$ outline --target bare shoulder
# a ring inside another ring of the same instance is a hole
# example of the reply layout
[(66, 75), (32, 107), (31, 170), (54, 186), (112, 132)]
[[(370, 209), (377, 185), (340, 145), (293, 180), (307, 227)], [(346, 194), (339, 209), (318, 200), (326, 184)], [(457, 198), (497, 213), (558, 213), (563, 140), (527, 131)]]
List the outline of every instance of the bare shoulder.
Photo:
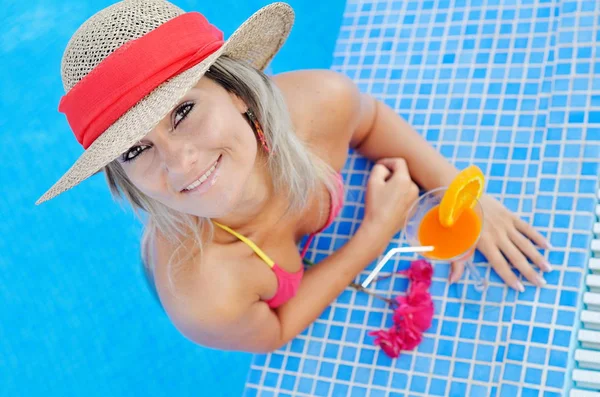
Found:
[(341, 152), (345, 158), (354, 133), (359, 126), (362, 96), (358, 88), (351, 79), (340, 73), (328, 70), (303, 70), (284, 73), (274, 76), (273, 80), (283, 93), (298, 134), (315, 147), (324, 147), (327, 151)]
[[(258, 300), (258, 296), (252, 294), (247, 284), (241, 285), (244, 278), (225, 269), (232, 268), (225, 263), (215, 266), (215, 262), (225, 260), (209, 247), (205, 247), (201, 263), (198, 255), (181, 258), (172, 255), (177, 246), (158, 234), (154, 246), (154, 278), (158, 296), (169, 318), (177, 329), (187, 338), (201, 345), (219, 347), (219, 342), (232, 324), (237, 322), (243, 313), (242, 308), (247, 307)], [(185, 246), (181, 251), (187, 250)]]

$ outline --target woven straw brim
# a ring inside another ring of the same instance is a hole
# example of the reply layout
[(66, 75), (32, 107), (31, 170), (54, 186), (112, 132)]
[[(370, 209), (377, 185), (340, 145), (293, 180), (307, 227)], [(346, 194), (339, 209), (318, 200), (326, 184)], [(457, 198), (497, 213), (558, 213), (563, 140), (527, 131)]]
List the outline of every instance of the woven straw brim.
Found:
[(78, 184), (92, 175), (114, 160), (148, 134), (178, 103), (189, 90), (194, 87), (209, 68), (223, 54), (235, 59), (247, 62), (258, 69), (263, 70), (282, 46), (288, 36), (294, 21), (294, 14), (290, 6), (284, 3), (274, 3), (263, 8), (254, 14), (236, 30), (220, 49), (195, 66), (163, 83), (135, 105), (99, 136), (56, 183), (37, 200), (36, 205), (53, 198)]

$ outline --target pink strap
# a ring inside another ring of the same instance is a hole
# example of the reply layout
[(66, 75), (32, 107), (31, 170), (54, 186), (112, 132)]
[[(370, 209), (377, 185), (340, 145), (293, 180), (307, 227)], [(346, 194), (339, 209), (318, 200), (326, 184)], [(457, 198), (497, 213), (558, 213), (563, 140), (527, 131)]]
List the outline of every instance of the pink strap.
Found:
[[(298, 289), (302, 279), (304, 270), (303, 268), (299, 271), (295, 273), (290, 273), (282, 269), (276, 263), (272, 268), (276, 276), (278, 283), (278, 288), (276, 294), (266, 302), (272, 309), (280, 306), (285, 303), (295, 295)], [(331, 200), (331, 207), (328, 220), (324, 226), (317, 232), (313, 233), (309, 236), (301, 254), (303, 259), (312, 241), (316, 235), (330, 226), (338, 215), (343, 205), (343, 181), (342, 176), (338, 174), (337, 182), (338, 186), (338, 201)]]
[(294, 273), (290, 273), (282, 269), (276, 264), (272, 268), (276, 276), (278, 282), (278, 286), (276, 294), (266, 302), (270, 308), (275, 308), (285, 303), (295, 295), (298, 289), (302, 279), (304, 270), (302, 267), (300, 271)]
[(337, 174), (337, 179), (336, 179), (338, 191), (338, 200), (334, 201), (331, 197), (330, 206), (331, 206), (330, 210), (329, 217), (325, 225), (315, 233), (310, 234), (303, 248), (301, 253), (301, 257), (304, 258), (315, 236), (320, 233), (326, 229), (332, 224), (339, 214), (343, 206), (343, 193), (344, 188), (343, 179), (341, 174)]

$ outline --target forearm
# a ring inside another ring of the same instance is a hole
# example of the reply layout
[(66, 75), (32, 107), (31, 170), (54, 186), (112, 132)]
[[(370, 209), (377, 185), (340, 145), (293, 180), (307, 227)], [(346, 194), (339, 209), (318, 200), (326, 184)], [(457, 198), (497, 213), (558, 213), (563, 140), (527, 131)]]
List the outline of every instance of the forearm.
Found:
[(321, 313), (329, 306), (331, 302), (341, 294), (362, 270), (382, 253), (387, 245), (387, 242), (377, 240), (364, 223), (356, 233), (346, 244), (320, 263), (308, 269), (305, 274), (296, 296), (286, 304), (277, 310), (281, 326), (281, 338), (280, 345), (284, 345), (294, 338), (318, 318)]
[(400, 157), (406, 160), (411, 175), (414, 181), (424, 189), (429, 190), (439, 187), (448, 185), (459, 171), (450, 163), (418, 133), (401, 117), (386, 105), (378, 101), (374, 101), (376, 107), (371, 128), (356, 149), (362, 154), (373, 161), (388, 157)]

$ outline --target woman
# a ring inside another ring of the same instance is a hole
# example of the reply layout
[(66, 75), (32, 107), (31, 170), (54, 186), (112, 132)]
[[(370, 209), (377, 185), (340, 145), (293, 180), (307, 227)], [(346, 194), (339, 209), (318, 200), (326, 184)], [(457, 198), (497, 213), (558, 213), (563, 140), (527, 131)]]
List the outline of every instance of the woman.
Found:
[[(224, 43), (221, 33), (199, 13), (186, 13), (164, 0), (127, 0), (106, 8), (86, 21), (73, 36), (63, 56), (62, 75), (66, 93), (59, 106), (85, 151), (73, 166), (37, 203), (48, 200), (104, 168), (111, 191), (148, 215), (142, 247), (145, 262), (151, 267), (160, 300), (173, 323), (186, 337), (199, 344), (224, 349), (265, 352), (280, 348), (307, 327), (369, 263), (378, 257), (403, 224), (408, 207), (418, 196), (417, 184), (426, 190), (448, 184), (458, 172), (391, 109), (360, 91), (349, 79), (329, 71), (298, 71), (267, 78), (261, 71), (285, 41), (293, 22), (293, 12), (286, 4), (276, 3), (259, 10)], [(478, 247), (509, 286), (523, 291), (507, 260), (533, 283), (541, 287), (545, 282), (529, 264), (528, 259), (544, 270), (551, 270), (534, 245), (547, 246), (543, 237), (489, 196), (481, 199), (486, 216), (485, 227)], [(351, 147), (376, 162), (368, 179), (364, 220), (350, 241), (318, 265), (304, 272), (301, 259), (315, 233), (325, 228), (338, 214), (343, 193), (339, 174)], [(453, 264), (450, 283), (459, 279), (463, 271), (461, 264)], [(304, 235), (312, 235), (301, 254), (296, 247)]]

